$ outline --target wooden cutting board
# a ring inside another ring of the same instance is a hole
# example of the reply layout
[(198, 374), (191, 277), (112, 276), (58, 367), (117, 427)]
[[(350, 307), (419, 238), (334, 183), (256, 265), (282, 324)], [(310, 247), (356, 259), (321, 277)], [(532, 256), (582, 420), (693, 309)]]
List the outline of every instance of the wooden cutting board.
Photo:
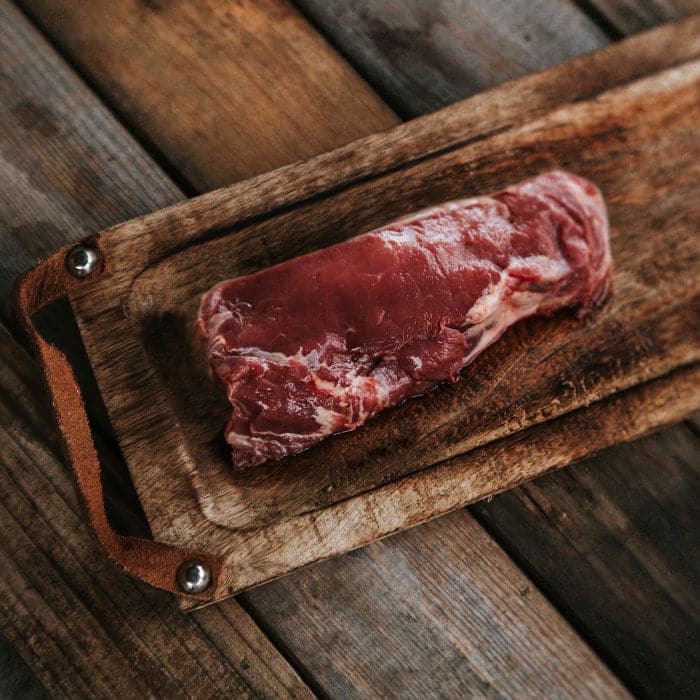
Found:
[[(329, 556), (341, 553), (504, 489), (622, 439), (627, 439), (700, 408), (700, 240), (700, 18), (694, 17), (481, 94), (429, 116), (302, 163), (289, 166), (110, 229), (98, 236), (107, 271), (72, 289), (69, 295), (86, 349), (133, 480), (156, 539), (217, 554), (224, 563), (212, 597), (221, 598)], [(242, 474), (232, 471), (221, 435), (228, 407), (191, 348), (192, 328), (200, 295), (218, 281), (245, 274), (372, 229), (415, 210), (451, 199), (487, 193), (554, 167), (567, 169), (591, 179), (602, 189), (609, 207), (614, 265), (613, 295), (604, 308), (581, 323), (567, 314), (519, 323), (463, 373), (460, 381), (380, 414), (360, 430), (333, 437), (307, 452)]]

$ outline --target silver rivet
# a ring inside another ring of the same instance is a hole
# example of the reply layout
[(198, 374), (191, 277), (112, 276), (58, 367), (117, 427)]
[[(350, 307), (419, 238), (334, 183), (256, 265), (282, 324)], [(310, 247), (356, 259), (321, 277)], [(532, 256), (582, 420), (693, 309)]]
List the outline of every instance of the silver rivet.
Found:
[(201, 562), (189, 561), (182, 564), (178, 571), (177, 576), (178, 585), (183, 592), (193, 594), (200, 593), (207, 589), (211, 582), (211, 574), (209, 568)]
[(71, 249), (67, 255), (66, 264), (69, 271), (74, 277), (81, 279), (90, 275), (97, 267), (99, 261), (99, 257), (96, 251), (88, 246), (78, 245)]

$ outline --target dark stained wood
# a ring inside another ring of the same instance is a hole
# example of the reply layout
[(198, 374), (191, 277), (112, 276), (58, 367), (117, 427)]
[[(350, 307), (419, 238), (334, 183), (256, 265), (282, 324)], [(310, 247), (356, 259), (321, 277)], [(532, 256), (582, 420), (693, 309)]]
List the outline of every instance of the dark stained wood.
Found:
[(652, 697), (694, 698), (700, 685), (700, 671), (693, 655), (700, 646), (700, 467), (697, 436), (683, 423), (632, 444), (617, 446), (574, 467), (545, 477), (473, 507), (475, 513), (553, 601), (605, 658), (638, 695)]
[[(0, 325), (0, 529), (4, 533), (0, 541), (0, 633), (13, 642), (53, 697), (244, 697), (292, 695), (310, 698), (308, 689), (240, 607), (232, 601), (226, 608), (225, 621), (228, 635), (211, 635), (212, 614), (205, 611), (185, 618), (169, 600), (147, 586), (128, 580), (102, 557), (84, 526), (68, 472), (54, 454), (56, 438), (52, 425), (46, 422), (43, 395), (36, 387), (37, 371), (29, 358)], [(43, 415), (43, 430), (37, 430), (36, 420)]]
[(7, 698), (20, 698), (24, 700), (43, 700), (48, 697), (46, 691), (31, 670), (17, 652), (13, 645), (3, 638), (0, 642), (0, 681), (0, 697)]
[[(74, 497), (70, 474), (59, 458), (61, 447), (49, 416), (37, 367), (7, 333), (8, 291), (18, 272), (51, 250), (85, 234), (176, 201), (183, 196), (12, 6), (0, 0), (0, 114), (2, 187), (0, 191), (0, 295), (3, 317), (0, 327), (0, 464), (2, 487), (0, 554), (3, 572), (0, 597), (0, 633), (11, 642), (53, 696), (88, 697), (127, 697), (145, 695), (309, 695), (309, 690), (240, 607), (232, 600), (224, 613), (184, 619), (170, 601), (129, 580), (108, 565), (86, 531)], [(114, 455), (106, 447), (102, 451), (111, 470)], [(130, 504), (121, 501), (122, 515), (128, 515)], [(13, 677), (12, 670), (2, 667), (5, 678)], [(111, 494), (118, 502), (125, 494)]]
[[(655, 445), (653, 437), (631, 448), (609, 451), (594, 463), (600, 467), (590, 474), (590, 492), (596, 494), (596, 508), (578, 508), (572, 526), (579, 536), (575, 543), (555, 533), (555, 523), (544, 526), (545, 516), (535, 523), (530, 499), (525, 490), (515, 489), (493, 501), (504, 505), (495, 508), (488, 525), (508, 551), (542, 584), (553, 598), (631, 686), (643, 695), (645, 686), (656, 690), (657, 697), (668, 697), (660, 679), (666, 679), (677, 692), (690, 696), (697, 693), (689, 667), (694, 665), (696, 645), (684, 643), (696, 622), (668, 601), (666, 590), (673, 587), (685, 591), (686, 599), (697, 595), (697, 577), (693, 578), (680, 560), (689, 552), (674, 540), (666, 540), (667, 556), (664, 567), (657, 567), (638, 589), (629, 567), (620, 565), (634, 556), (625, 551), (625, 541), (613, 530), (620, 518), (638, 524), (640, 509), (632, 496), (619, 503), (618, 494), (627, 494), (627, 483), (632, 480), (654, 491), (663, 491), (668, 472), (674, 471), (677, 493), (687, 493), (690, 500), (698, 497), (691, 470), (675, 471), (678, 458), (686, 464), (700, 462), (700, 443), (695, 422), (696, 440), (685, 439), (683, 454), (665, 454), (661, 448), (647, 449), (640, 445)], [(431, 99), (454, 101), (463, 94), (459, 85), (454, 86), (452, 75), (460, 75), (460, 66), (444, 75), (434, 68), (435, 60), (445, 49), (440, 36), (428, 34), (414, 52), (404, 47), (400, 16), (387, 21), (387, 3), (342, 3), (350, 14), (359, 4), (365, 12), (349, 25), (336, 25), (328, 12), (329, 3), (300, 0), (301, 5), (357, 68), (391, 93), (392, 87), (411, 80), (411, 75), (430, 75), (431, 82), (424, 94), (408, 90), (401, 95), (401, 113), (418, 114)], [(594, 6), (616, 32), (629, 33), (700, 10), (697, 0), (637, 2), (624, 0), (594, 0), (577, 3), (585, 10)], [(558, 513), (558, 494), (573, 490), (578, 466), (535, 482), (542, 498)], [(665, 532), (668, 518), (674, 516), (661, 505), (646, 512), (643, 532)], [(474, 30), (468, 13), (456, 16), (451, 26), (453, 37)], [(586, 566), (586, 555), (593, 546), (586, 537), (589, 532), (603, 533), (595, 540), (596, 567)], [(577, 90), (583, 77), (571, 81), (571, 90)], [(598, 590), (608, 590), (612, 585), (616, 589), (609, 595), (598, 595)], [(624, 481), (609, 477), (607, 471), (625, 476)], [(404, 71), (405, 62), (412, 61), (410, 75)], [(673, 639), (674, 626), (685, 632)], [(609, 584), (609, 577), (618, 575), (617, 584)], [(531, 31), (527, 20), (519, 31)], [(479, 506), (475, 511), (480, 518), (483, 506)], [(697, 36), (700, 31), (697, 27), (690, 32)], [(669, 441), (659, 436), (661, 446)], [(537, 579), (539, 568), (546, 574)], [(615, 502), (617, 510), (612, 510), (609, 504)], [(471, 69), (467, 61), (462, 71)], [(582, 567), (587, 575), (578, 575)]]
[[(380, 634), (379, 638), (380, 646), (373, 648), (373, 658), (381, 654), (386, 647), (387, 641)], [(435, 547), (440, 545), (435, 543), (440, 541), (439, 531), (433, 532), (425, 546), (430, 546)], [(363, 648), (359, 648), (358, 666), (362, 666), (363, 659), (366, 659), (366, 650)], [(268, 625), (274, 626), (275, 618), (274, 610), (266, 621)], [(405, 635), (417, 634), (421, 633), (414, 628), (408, 628)], [(219, 634), (226, 635), (226, 627), (216, 625)], [(436, 585), (434, 582), (423, 581), (426, 588), (431, 585)], [(301, 611), (300, 622), (303, 626), (304, 618), (303, 611)], [(475, 562), (467, 562), (464, 566), (475, 566)], [(383, 590), (383, 592), (387, 597), (391, 595), (391, 591)], [(401, 537), (408, 538), (412, 537), (414, 533), (410, 533)], [(323, 641), (327, 645), (330, 639), (327, 635)], [(346, 602), (349, 606), (353, 603), (349, 597)], [(332, 566), (332, 562), (326, 565), (326, 569)], [(355, 672), (355, 669), (351, 668), (348, 672)], [(363, 669), (360, 668), (357, 672), (361, 673)], [(200, 614), (208, 611), (201, 611)], [(483, 565), (488, 567), (488, 564)], [(342, 563), (344, 560), (340, 560)], [(360, 586), (362, 585), (360, 581)]]
[[(576, 104), (532, 125), (494, 137), (369, 182), (202, 244), (153, 264), (130, 286), (128, 301), (114, 299), (128, 312), (175, 413), (189, 452), (187, 466), (209, 519), (224, 527), (241, 528), (332, 504), (512, 432), (585, 405), (596, 398), (700, 357), (700, 346), (690, 339), (700, 336), (700, 327), (685, 319), (687, 306), (696, 304), (700, 288), (685, 281), (700, 272), (700, 253), (690, 234), (700, 218), (694, 207), (682, 204), (700, 199), (694, 162), (699, 154), (696, 123), (699, 71), (675, 97), (669, 87), (673, 77), (660, 75), (661, 94), (652, 78), (631, 89), (640, 97), (610, 97), (601, 122), (600, 101)], [(360, 431), (339, 436), (297, 456), (246, 474), (232, 471), (217, 439), (228, 412), (227, 403), (207, 380), (206, 373), (189, 340), (202, 293), (222, 279), (248, 273), (304, 250), (324, 245), (391, 220), (412, 207), (429, 206), (443, 200), (476, 193), (483, 181), (483, 191), (508, 184), (518, 160), (521, 177), (549, 166), (553, 159), (601, 184), (609, 199), (615, 264), (614, 295), (606, 308), (583, 325), (572, 321), (531, 322), (517, 328), (466, 372), (463, 381), (381, 414)], [(89, 286), (87, 304), (80, 304), (87, 336), (100, 336), (100, 342), (89, 341), (99, 372), (121, 377), (126, 369), (143, 372), (133, 356), (121, 351), (98, 353), (109, 341), (115, 321), (102, 315), (103, 305), (114, 292), (112, 277), (105, 279), (102, 299)], [(141, 404), (135, 403), (134, 423), (119, 425), (136, 461), (143, 452)], [(611, 151), (610, 130), (617, 143), (635, 144), (632, 153), (623, 147)], [(666, 131), (645, 145), (645, 134)], [(667, 129), (669, 115), (685, 114)], [(107, 379), (106, 394), (121, 381)], [(484, 180), (478, 168), (488, 162), (488, 175)], [(118, 387), (112, 401), (125, 405)], [(585, 141), (586, 163), (580, 162), (581, 144)], [(138, 478), (153, 484), (153, 472)], [(661, 98), (665, 110), (654, 109)], [(560, 124), (576, 124), (567, 132)]]
[(196, 190), (205, 191), (316, 154), (395, 124), (396, 116), (310, 26), (286, 0), (212, 0), (173, 3), (160, 0), (138, 0), (131, 2), (64, 0), (21, 0), (21, 5), (30, 13), (134, 131), (161, 152), (172, 168)]
[(700, 0), (586, 0), (580, 4), (585, 8), (589, 7), (594, 9), (600, 17), (604, 18), (618, 31), (625, 35), (636, 33), (656, 26), (662, 23), (680, 19), (689, 15), (700, 12)]
[(298, 5), (404, 119), (427, 113), (510, 79), (557, 64), (580, 54), (592, 51), (606, 42), (606, 34), (570, 0), (430, 0), (381, 0), (297, 0)]
[[(197, 612), (183, 621), (156, 593), (129, 581), (106, 564), (87, 539), (73, 500), (70, 479), (57, 459), (59, 444), (50, 428), (36, 369), (3, 333), (0, 396), (13, 398), (1, 421), (22, 444), (21, 462), (9, 461), (11, 477), (20, 471), (24, 493), (3, 473), (3, 505), (32, 504), (21, 511), (13, 510), (10, 525), (3, 514), (0, 525), (13, 547), (11, 561), (3, 563), (12, 589), (0, 598), (12, 608), (12, 614), (1, 616), (3, 633), (9, 636), (53, 695), (104, 697), (112, 696), (205, 694), (244, 697), (249, 691), (268, 696), (304, 695), (306, 690), (232, 600)], [(2, 58), (3, 87), (9, 99), (3, 103), (3, 157), (19, 166), (11, 175), (27, 183), (39, 176), (35, 190), (19, 190), (2, 202), (0, 220), (19, 220), (25, 228), (2, 228), (4, 284), (29, 262), (77, 236), (178, 199), (181, 193), (165, 179), (22, 19), (5, 4), (0, 4), (3, 45), (14, 62)], [(568, 634), (574, 656), (585, 662), (584, 677), (612, 695), (618, 686), (583, 646)], [(32, 103), (19, 114), (58, 114), (55, 130), (43, 127), (27, 135), (12, 114), (15, 101)], [(562, 634), (560, 618), (544, 607), (545, 619), (527, 629), (527, 637), (544, 640)], [(89, 164), (83, 186), (71, 190), (69, 176), (76, 161)], [(51, 229), (40, 222), (57, 219), (58, 205), (71, 223)], [(484, 586), (484, 605), (501, 608)], [(31, 606), (18, 606), (18, 596), (31, 594)], [(517, 574), (501, 555), (501, 564), (511, 578)], [(382, 659), (382, 647), (372, 649), (373, 657)], [(116, 624), (124, 625), (119, 636), (113, 633)], [(513, 596), (507, 589), (497, 595)], [(34, 460), (39, 455), (40, 475)], [(4, 441), (7, 451), (15, 443)], [(550, 678), (561, 682), (561, 673)], [(135, 647), (137, 637), (144, 649)]]
[[(625, 694), (591, 656), (590, 651), (522, 574), (516, 569), (475, 521), (459, 512), (331, 562), (325, 562), (242, 596), (254, 616), (275, 621), (275, 633), (283, 637), (289, 653), (311, 673), (322, 692), (331, 697), (485, 698), (490, 697), (618, 697)], [(474, 566), (478, 561), (490, 563), (488, 567)]]
[[(202, 201), (177, 206), (108, 231), (100, 241), (111, 272), (71, 295), (91, 359), (147, 514), (159, 537), (211, 547), (230, 556), (219, 594), (226, 595), (344, 547), (341, 539), (332, 541), (287, 528), (278, 541), (287, 557), (263, 566), (271, 534), (292, 513), (316, 511), (330, 524), (343, 499), (374, 489), (490, 441), (547, 420), (698, 359), (700, 334), (688, 326), (687, 307), (697, 303), (698, 288), (685, 280), (697, 278), (700, 252), (689, 232), (698, 225), (697, 128), (700, 64), (696, 60), (572, 105), (565, 105), (541, 118), (495, 135), (463, 132), (467, 144), (355, 184), (321, 173), (315, 160), (299, 167), (327, 180), (331, 192), (272, 216), (258, 216), (255, 224), (235, 226), (235, 210), (247, 212), (252, 205), (272, 209), (288, 196), (288, 170), (217, 193), (219, 206), (202, 211)], [(219, 278), (248, 272), (384, 223), (414, 208), (494, 189), (552, 166), (570, 167), (600, 184), (609, 201), (616, 272), (613, 299), (585, 325), (552, 321), (524, 324), (478, 363), (462, 382), (386, 413), (358, 432), (341, 436), (275, 467), (278, 477), (236, 482), (225, 456), (186, 439), (195, 434), (208, 441), (212, 415), (222, 416), (208, 403), (198, 404), (203, 378), (184, 372), (194, 361), (179, 363), (167, 347), (185, 348), (198, 294)], [(180, 240), (214, 231), (212, 239), (163, 258), (174, 231)], [(391, 529), (379, 518), (368, 520), (362, 543)], [(503, 487), (504, 472), (497, 469), (474, 499)], [(236, 532), (212, 528), (212, 523), (229, 528), (267, 526), (261, 530), (247, 529), (244, 543)], [(470, 116), (482, 100), (460, 104), (459, 112)], [(419, 506), (424, 518), (437, 513), (429, 499)], [(425, 119), (440, 133), (442, 114)], [(255, 185), (272, 192), (266, 204)], [(269, 504), (271, 488), (282, 496)], [(200, 503), (207, 518), (197, 522)], [(644, 46), (654, 45), (654, 36), (646, 36)], [(189, 488), (190, 479), (198, 492), (197, 501)], [(664, 50), (669, 29), (662, 32)]]

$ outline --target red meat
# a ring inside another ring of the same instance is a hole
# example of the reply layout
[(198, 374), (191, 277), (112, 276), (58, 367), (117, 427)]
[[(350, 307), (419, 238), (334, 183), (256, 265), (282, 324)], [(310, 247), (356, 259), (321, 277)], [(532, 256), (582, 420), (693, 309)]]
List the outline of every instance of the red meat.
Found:
[(548, 315), (565, 307), (577, 306), (581, 316), (606, 297), (611, 262), (606, 211), (600, 191), (588, 181), (566, 172), (553, 172), (521, 182), (490, 197), (464, 199), (434, 207), (335, 246), (303, 256), (251, 275), (223, 282), (203, 296), (195, 331), (207, 359), (233, 407), (224, 435), (231, 446), (234, 467), (244, 468), (301, 451), (335, 432), (355, 429), (382, 409), (425, 392), (442, 380), (452, 380), (514, 322), (533, 314)]

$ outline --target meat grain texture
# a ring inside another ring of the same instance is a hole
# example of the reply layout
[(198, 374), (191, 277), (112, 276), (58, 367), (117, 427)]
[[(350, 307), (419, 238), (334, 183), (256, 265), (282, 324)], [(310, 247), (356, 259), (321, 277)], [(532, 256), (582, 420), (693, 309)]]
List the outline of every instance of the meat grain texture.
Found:
[(195, 329), (196, 338), (233, 408), (225, 430), (235, 468), (245, 468), (301, 451), (333, 433), (355, 429), (379, 411), (427, 391), (443, 380), (455, 381), (459, 373), (516, 321), (535, 314), (549, 315), (565, 307), (577, 307), (581, 317), (606, 297), (611, 263), (606, 209), (600, 191), (590, 182), (567, 172), (551, 172), (522, 182), (493, 195), (448, 202), (326, 249), (320, 250), (248, 276), (222, 282), (203, 296)]

